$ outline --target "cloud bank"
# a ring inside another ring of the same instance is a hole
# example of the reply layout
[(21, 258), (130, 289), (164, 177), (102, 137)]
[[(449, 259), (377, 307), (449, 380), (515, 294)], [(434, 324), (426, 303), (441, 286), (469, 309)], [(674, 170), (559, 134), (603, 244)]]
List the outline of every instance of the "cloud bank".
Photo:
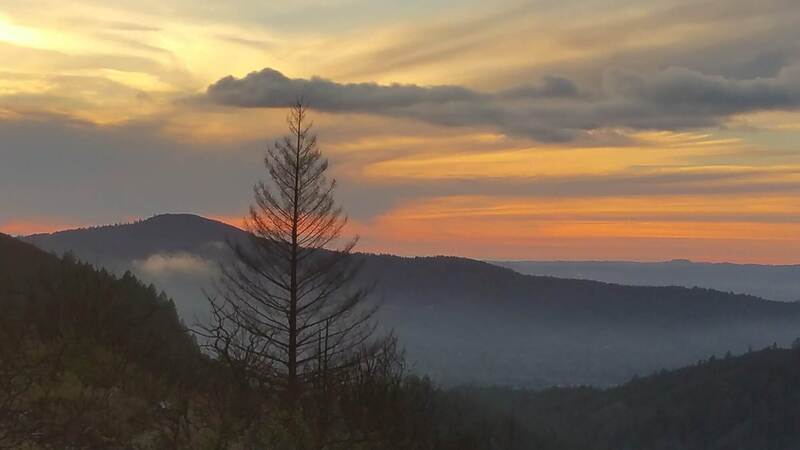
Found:
[(217, 104), (249, 108), (284, 108), (301, 98), (319, 110), (329, 112), (358, 113), (411, 118), (438, 125), (451, 126), (485, 126), (510, 135), (527, 137), (542, 141), (568, 141), (595, 130), (613, 128), (626, 128), (638, 130), (681, 130), (703, 128), (720, 124), (733, 115), (765, 110), (793, 110), (800, 107), (800, 63), (782, 68), (775, 76), (746, 79), (733, 79), (677, 67), (649, 73), (620, 69), (605, 70), (601, 88), (592, 90), (582, 89), (573, 81), (559, 77), (545, 77), (540, 82), (495, 92), (482, 92), (459, 86), (423, 86), (410, 84), (340, 83), (318, 77), (307, 79), (290, 78), (276, 70), (267, 68), (240, 78), (228, 76), (207, 87), (206, 97)]

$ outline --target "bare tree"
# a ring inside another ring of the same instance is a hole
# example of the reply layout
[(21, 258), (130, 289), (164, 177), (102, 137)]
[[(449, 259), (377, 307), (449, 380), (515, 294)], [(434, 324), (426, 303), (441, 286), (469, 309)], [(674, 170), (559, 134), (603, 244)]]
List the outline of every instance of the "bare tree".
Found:
[(289, 134), (268, 148), (265, 163), (268, 179), (254, 185), (255, 201), (246, 220), (246, 228), (252, 235), (251, 243), (231, 243), (236, 262), (225, 267), (215, 295), (209, 296), (212, 317), (200, 330), (210, 349), (249, 385), (272, 388), (281, 393), (290, 411), (295, 411), (305, 392), (327, 384), (321, 378), (331, 378), (358, 363), (364, 349), (379, 348), (385, 340), (373, 339), (375, 307), (366, 301), (368, 288), (354, 286), (359, 267), (351, 253), (358, 239), (342, 240), (341, 235), (347, 219), (335, 203), (333, 195), (336, 183), (324, 176), (329, 164), (318, 148), (306, 106), (300, 101), (290, 109), (287, 119)]

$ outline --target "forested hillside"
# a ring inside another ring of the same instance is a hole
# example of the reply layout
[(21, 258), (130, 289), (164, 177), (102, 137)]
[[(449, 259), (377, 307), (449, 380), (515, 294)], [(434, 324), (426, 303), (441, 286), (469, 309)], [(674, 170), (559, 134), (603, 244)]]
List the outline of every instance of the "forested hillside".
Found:
[(637, 379), (617, 388), (602, 390), (587, 387), (554, 389), (536, 392), (502, 389), (463, 389), (458, 394), (465, 398), (479, 399), (487, 409), (510, 414), (509, 420), (519, 425), (527, 436), (536, 436), (540, 443), (538, 447), (517, 447), (545, 450), (619, 450), (787, 450), (796, 449), (800, 435), (800, 350), (796, 344), (793, 350), (769, 348), (738, 357), (722, 356), (712, 357), (689, 367)]
[[(204, 356), (178, 318), (170, 299), (128, 274), (117, 277), (67, 257), (59, 259), (9, 237), (0, 235), (0, 304), (5, 312), (0, 318), (0, 448), (209, 449), (264, 448), (281, 448), (283, 417), (275, 402), (246, 386), (238, 386), (224, 367)], [(720, 356), (702, 361), (690, 367), (640, 378), (610, 390), (582, 387), (532, 391), (503, 388), (460, 388), (443, 392), (424, 379), (406, 375), (398, 355), (358, 375), (361, 382), (337, 394), (339, 412), (332, 432), (341, 442), (326, 448), (356, 449), (607, 450), (627, 449), (644, 450), (790, 450), (800, 437), (800, 352), (773, 348), (736, 357)]]
[(204, 363), (198, 348), (178, 318), (171, 300), (129, 274), (117, 277), (79, 262), (69, 256), (59, 259), (4, 235), (0, 236), (0, 346), (0, 447), (15, 448), (115, 448), (139, 438), (160, 442), (177, 429), (169, 429), (178, 409), (156, 407), (159, 403), (172, 405), (181, 390), (197, 382), (195, 375)]
[[(656, 370), (683, 366), (712, 354), (739, 353), (773, 344), (788, 345), (800, 331), (800, 304), (766, 301), (756, 297), (698, 288), (627, 286), (590, 281), (524, 275), (505, 268), (467, 258), (449, 257), (404, 258), (388, 255), (357, 254), (363, 263), (360, 283), (375, 283), (372, 299), (382, 303), (381, 322), (385, 328), (394, 329), (414, 369), (446, 384), (482, 383), (529, 387), (582, 384), (613, 385)], [(244, 241), (244, 231), (198, 216), (170, 213), (132, 224), (60, 232), (26, 238), (40, 247), (59, 254), (71, 250), (81, 258), (122, 273), (127, 270), (167, 291), (176, 302), (177, 310), (187, 323), (193, 323), (208, 310), (202, 287), (209, 287), (217, 277), (217, 263), (227, 257), (226, 240)]]
[[(119, 277), (81, 262), (72, 257), (57, 258), (0, 233), (0, 387), (0, 449), (201, 449), (288, 448), (286, 421), (295, 423), (268, 389), (239, 383), (236, 368), (206, 357), (178, 317), (171, 300), (127, 273)], [(324, 441), (329, 449), (485, 449), (483, 437), (490, 439), (493, 433), (469, 428), (428, 380), (406, 375), (402, 354), (398, 351), (372, 361), (369, 366), (354, 367), (351, 376), (324, 400), (312, 399), (299, 420), (305, 425), (301, 440), (292, 442), (292, 449), (320, 448), (312, 443)], [(324, 437), (315, 421), (323, 419), (321, 411), (336, 412), (325, 419)], [(501, 419), (481, 416), (488, 428), (498, 427)]]

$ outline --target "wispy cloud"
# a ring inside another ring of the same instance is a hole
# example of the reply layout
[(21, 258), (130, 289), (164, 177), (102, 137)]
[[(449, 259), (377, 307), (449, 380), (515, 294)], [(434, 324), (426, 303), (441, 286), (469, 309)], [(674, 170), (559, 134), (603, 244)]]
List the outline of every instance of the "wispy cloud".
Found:
[(158, 254), (151, 255), (142, 260), (135, 260), (132, 264), (135, 270), (139, 271), (151, 276), (188, 275), (209, 275), (215, 272), (215, 264), (198, 256), (188, 253)]

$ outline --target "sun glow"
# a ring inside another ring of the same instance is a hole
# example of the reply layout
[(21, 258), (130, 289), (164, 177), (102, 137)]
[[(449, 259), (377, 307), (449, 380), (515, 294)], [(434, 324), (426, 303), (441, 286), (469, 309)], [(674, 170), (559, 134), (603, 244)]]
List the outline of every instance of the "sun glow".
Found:
[(29, 28), (16, 25), (4, 16), (0, 15), (0, 42), (4, 42), (17, 45), (36, 47), (41, 45), (43, 41), (41, 33)]

